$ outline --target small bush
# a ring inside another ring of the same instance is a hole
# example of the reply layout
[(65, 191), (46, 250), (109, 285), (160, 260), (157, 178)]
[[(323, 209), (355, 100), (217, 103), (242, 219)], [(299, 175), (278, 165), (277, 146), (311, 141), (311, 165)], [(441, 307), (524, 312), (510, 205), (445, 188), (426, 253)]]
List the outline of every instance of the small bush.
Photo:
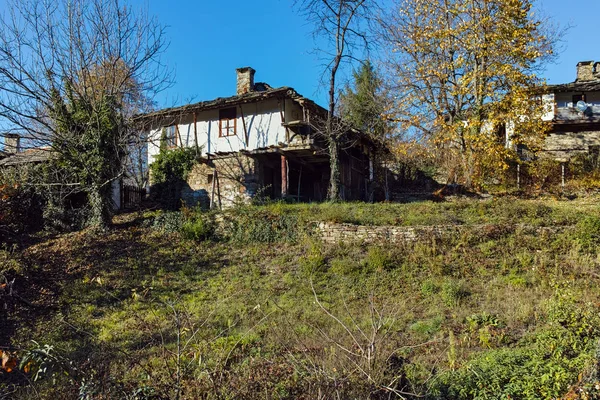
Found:
[(524, 179), (526, 184), (529, 183), (534, 190), (548, 190), (553, 188), (557, 188), (560, 184), (562, 179), (562, 168), (560, 162), (552, 159), (541, 158), (532, 163), (523, 170), (526, 171)]
[(390, 252), (385, 250), (380, 247), (371, 247), (368, 252), (367, 257), (365, 262), (367, 267), (370, 271), (375, 271), (379, 272), (392, 269), (394, 265), (394, 261), (392, 256)]
[(360, 265), (354, 260), (346, 258), (340, 259), (341, 258), (336, 258), (330, 261), (330, 270), (333, 274), (342, 275), (352, 275), (356, 273), (360, 269)]
[(73, 231), (81, 229), (85, 226), (90, 214), (88, 207), (80, 207), (76, 208), (70, 207), (68, 205), (55, 202), (53, 198), (51, 198), (47, 201), (43, 211), (43, 216), (45, 223), (45, 228), (51, 231), (64, 232)]
[(443, 283), (441, 290), (441, 297), (444, 303), (449, 307), (454, 307), (459, 305), (464, 298), (468, 297), (469, 293), (463, 286), (462, 282), (453, 280), (448, 280)]
[(301, 235), (302, 230), (302, 226), (299, 222), (297, 215), (286, 212), (287, 211), (276, 206), (272, 207), (254, 207), (240, 206), (228, 211), (224, 216), (225, 224), (222, 235), (237, 243), (263, 243), (286, 242), (295, 243)]
[(441, 317), (436, 317), (431, 319), (426, 320), (418, 321), (410, 326), (410, 330), (426, 338), (430, 337), (440, 331), (441, 325), (443, 321)]
[(591, 250), (597, 248), (600, 244), (600, 217), (592, 216), (588, 216), (578, 222), (575, 229), (575, 239), (579, 242), (583, 249), (587, 250)]
[(421, 294), (425, 296), (431, 296), (439, 292), (440, 288), (436, 283), (431, 280), (425, 280), (421, 285)]
[(182, 235), (187, 239), (197, 241), (203, 241), (212, 238), (215, 232), (214, 223), (208, 214), (200, 213), (196, 213), (189, 218), (182, 224), (181, 229)]
[(163, 212), (157, 215), (154, 220), (152, 224), (152, 228), (161, 232), (168, 233), (180, 232), (183, 220), (182, 216), (180, 212), (172, 211), (167, 212)]
[(17, 184), (13, 185), (0, 185), (0, 241), (5, 240), (10, 236), (34, 231), (39, 229), (43, 226), (42, 209), (42, 200), (32, 189), (28, 189)]
[(326, 264), (325, 259), (319, 246), (313, 245), (310, 249), (308, 253), (301, 261), (300, 267), (302, 272), (307, 275), (312, 275), (316, 273), (324, 272), (326, 268)]

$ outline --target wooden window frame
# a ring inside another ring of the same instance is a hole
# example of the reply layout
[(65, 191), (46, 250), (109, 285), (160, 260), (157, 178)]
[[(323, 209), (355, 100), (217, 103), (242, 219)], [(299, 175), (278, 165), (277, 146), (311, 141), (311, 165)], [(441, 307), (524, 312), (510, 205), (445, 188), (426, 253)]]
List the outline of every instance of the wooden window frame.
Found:
[[(219, 137), (229, 137), (237, 135), (237, 107), (230, 107), (232, 108), (223, 109), (219, 110)], [(227, 110), (230, 114), (229, 116), (225, 116)], [(233, 133), (229, 133), (231, 132), (232, 127), (233, 129)], [(234, 115), (232, 119), (231, 115)], [(230, 112), (233, 110), (233, 113)]]

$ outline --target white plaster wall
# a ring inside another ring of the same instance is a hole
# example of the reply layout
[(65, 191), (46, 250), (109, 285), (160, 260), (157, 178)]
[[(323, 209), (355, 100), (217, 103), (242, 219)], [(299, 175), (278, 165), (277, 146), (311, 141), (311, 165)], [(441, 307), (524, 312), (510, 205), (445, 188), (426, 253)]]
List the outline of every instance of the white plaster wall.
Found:
[[(581, 94), (581, 92), (566, 92), (564, 93), (558, 93), (555, 95), (556, 103), (557, 107), (562, 108), (571, 108), (575, 106), (572, 101), (572, 96), (576, 94)], [(600, 92), (585, 92), (586, 102), (589, 106), (600, 105)]]
[(115, 180), (111, 182), (112, 198), (112, 203), (113, 210), (119, 210), (121, 207), (121, 191), (120, 180)]
[(542, 102), (544, 109), (544, 113), (542, 116), (542, 120), (545, 121), (552, 121), (554, 117), (555, 113), (554, 114), (555, 100), (555, 96), (552, 92), (552, 94), (546, 94), (542, 96)]
[[(250, 151), (275, 146), (286, 142), (286, 132), (282, 124), (282, 105), (275, 99), (270, 99), (262, 102), (252, 103), (236, 106), (237, 110), (236, 135), (227, 137), (219, 137), (219, 109), (196, 113), (196, 135), (194, 133), (193, 113), (182, 118), (177, 125), (183, 146), (191, 147), (195, 145), (197, 135), (198, 145), (202, 147), (202, 154), (222, 152), (237, 152), (241, 150), (246, 150)], [(151, 164), (159, 151), (162, 127), (154, 127), (149, 133), (148, 160)], [(248, 141), (246, 142), (242, 115), (243, 114), (246, 128), (248, 132)], [(303, 115), (300, 108), (299, 116)]]

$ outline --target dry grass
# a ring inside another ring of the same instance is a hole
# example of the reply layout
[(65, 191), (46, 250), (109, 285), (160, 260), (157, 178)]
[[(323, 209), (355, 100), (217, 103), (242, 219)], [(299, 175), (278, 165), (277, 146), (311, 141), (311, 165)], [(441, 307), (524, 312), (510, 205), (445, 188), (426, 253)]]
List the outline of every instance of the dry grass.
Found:
[[(27, 302), (11, 302), (2, 327), (2, 346), (12, 347), (22, 359), (36, 343), (47, 344), (71, 364), (53, 366), (69, 374), (58, 374), (30, 384), (22, 372), (0, 375), (0, 391), (17, 387), (16, 398), (76, 398), (81, 389), (92, 399), (117, 398), (347, 398), (387, 398), (411, 394), (433, 398), (473, 398), (453, 391), (452, 379), (469, 388), (464, 368), (489, 355), (492, 363), (504, 356), (497, 351), (517, 351), (535, 361), (537, 341), (559, 328), (576, 331), (581, 325), (558, 325), (549, 317), (552, 305), (567, 292), (575, 312), (600, 302), (600, 258), (596, 248), (582, 245), (593, 239), (587, 225), (578, 225), (544, 238), (518, 231), (496, 230), (492, 236), (473, 231), (442, 241), (372, 247), (349, 245), (326, 246), (313, 239), (284, 232), (269, 238), (270, 242), (228, 242), (208, 241), (197, 243), (154, 230), (133, 215), (121, 216), (115, 229), (102, 235), (85, 232), (39, 238), (37, 243), (4, 257), (3, 274), (16, 279), (18, 292)], [(581, 218), (597, 218), (597, 202), (523, 201), (508, 199), (497, 202), (459, 202), (450, 204), (364, 205), (273, 205), (242, 211), (245, 219), (255, 212), (277, 216), (295, 214), (299, 220), (336, 218), (357, 223), (424, 223), (456, 221), (467, 223), (518, 221), (522, 218), (539, 225), (571, 225)], [(579, 347), (576, 353), (561, 353), (565, 362), (556, 367), (565, 374), (554, 380), (554, 392), (533, 388), (530, 397), (512, 393), (513, 398), (536, 398), (569, 391), (590, 351), (589, 343), (600, 336), (593, 328), (574, 342)]]

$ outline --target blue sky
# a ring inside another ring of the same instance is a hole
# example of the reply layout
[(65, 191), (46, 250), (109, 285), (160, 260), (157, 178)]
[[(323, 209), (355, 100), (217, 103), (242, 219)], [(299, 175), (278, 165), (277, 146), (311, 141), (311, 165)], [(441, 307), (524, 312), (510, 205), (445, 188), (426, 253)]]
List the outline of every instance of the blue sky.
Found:
[[(322, 63), (313, 51), (315, 45), (311, 34), (312, 28), (292, 8), (293, 0), (130, 0), (136, 5), (147, 5), (150, 13), (157, 16), (160, 22), (168, 27), (167, 34), (171, 44), (165, 55), (165, 60), (175, 71), (175, 85), (162, 93), (156, 98), (159, 108), (228, 96), (235, 94), (235, 69), (242, 66), (250, 66), (257, 70), (256, 80), (266, 82), (275, 87), (290, 86), (321, 104), (325, 104), (326, 91), (318, 85), (323, 68)], [(555, 64), (549, 65), (544, 75), (549, 83), (565, 83), (575, 80), (575, 64), (582, 60), (600, 60), (600, 46), (597, 37), (598, 19), (600, 15), (600, 0), (537, 0), (542, 12), (564, 27), (572, 26), (562, 40), (564, 49)], [(5, 6), (5, 0), (0, 0), (0, 12)]]
[(314, 97), (317, 87), (316, 82), (322, 69), (315, 55), (310, 53), (314, 46), (310, 26), (291, 9), (291, 0), (235, 0), (157, 1), (149, 0), (149, 12), (158, 16), (160, 22), (167, 25), (170, 44), (165, 60), (176, 69), (176, 84), (159, 96), (159, 104), (165, 106), (184, 103), (190, 100), (198, 101), (234, 95), (236, 88), (236, 67), (251, 66), (257, 71), (255, 79), (260, 82), (266, 82), (274, 87), (292, 86), (305, 96)]
[[(323, 68), (319, 59), (312, 51), (315, 46), (311, 34), (312, 28), (292, 8), (292, 0), (180, 0), (164, 1), (148, 0), (150, 13), (157, 15), (161, 23), (168, 25), (168, 35), (171, 43), (164, 59), (176, 70), (176, 84), (158, 96), (158, 106), (168, 106), (232, 95), (235, 93), (235, 67), (250, 66), (257, 70), (256, 80), (266, 82), (273, 86), (289, 86), (325, 105), (326, 91), (319, 87), (319, 79)], [(597, 36), (598, 17), (600, 13), (600, 0), (540, 0), (538, 6), (543, 14), (548, 16), (563, 27), (572, 26), (562, 40), (563, 49), (556, 63), (548, 66), (544, 76), (550, 83), (572, 82), (575, 78), (575, 64), (582, 60), (600, 60), (600, 47)]]

